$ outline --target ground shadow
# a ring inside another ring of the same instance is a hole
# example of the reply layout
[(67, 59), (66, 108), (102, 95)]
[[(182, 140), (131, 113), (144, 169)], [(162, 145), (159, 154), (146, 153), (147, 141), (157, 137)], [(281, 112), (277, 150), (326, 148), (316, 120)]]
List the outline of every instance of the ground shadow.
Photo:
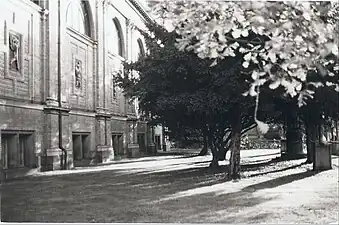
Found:
[[(187, 206), (176, 213), (179, 214), (166, 220), (161, 222), (184, 223), (199, 223), (203, 222), (214, 223), (225, 223), (246, 222), (245, 217), (233, 217), (234, 214), (248, 209), (257, 205), (273, 199), (273, 197), (261, 197), (255, 196), (251, 193), (242, 191), (229, 193), (220, 194), (216, 195), (213, 191), (208, 193), (196, 194), (177, 198), (160, 202), (153, 205), (163, 211), (172, 211), (177, 210), (176, 204), (177, 205)], [(195, 203), (193, 210), (186, 204)]]
[(303, 163), (302, 163), (288, 167), (287, 167), (280, 169), (276, 169), (269, 171), (258, 173), (252, 174), (246, 177), (249, 177), (247, 178), (252, 177), (261, 176), (273, 173), (282, 172), (287, 170), (294, 169), (306, 164), (305, 162)]
[(156, 156), (184, 156), (188, 158), (195, 157), (199, 156), (199, 152), (201, 151), (196, 151), (196, 149), (191, 149), (193, 150), (188, 150), (184, 151), (176, 150), (158, 152), (157, 151)]
[(241, 170), (244, 171), (251, 171), (256, 170), (263, 167), (269, 166), (273, 164), (275, 164), (282, 161), (283, 160), (279, 157), (273, 159), (264, 161), (262, 160), (257, 161), (259, 162), (251, 163), (246, 163), (241, 165)]
[[(163, 196), (174, 194), (178, 192), (205, 186), (212, 185), (215, 180), (209, 175), (205, 174), (209, 172), (204, 168), (191, 168), (185, 170), (154, 173), (149, 174), (143, 173), (139, 173), (121, 174), (120, 171), (105, 171), (77, 174), (71, 174), (46, 177), (27, 177), (24, 179), (11, 180), (1, 185), (1, 194), (2, 192), (1, 206), (2, 216), (1, 221), (6, 222), (86, 222), (92, 222), (79, 215), (86, 214), (91, 214), (90, 218), (96, 218), (106, 211), (112, 211), (115, 216), (116, 221), (139, 221), (132, 218), (139, 218), (138, 214), (131, 216), (131, 220), (126, 220), (126, 213), (134, 209), (130, 206), (140, 207)], [(119, 206), (119, 209), (112, 208), (106, 205)], [(91, 208), (90, 212), (86, 212), (86, 207)], [(139, 201), (145, 201), (145, 203), (139, 203)], [(112, 219), (112, 215), (107, 217)]]
[[(115, 159), (111, 162), (104, 164), (105, 166), (110, 165), (114, 165), (125, 164), (143, 162), (152, 162), (161, 160), (163, 161), (176, 159), (185, 158), (189, 157), (183, 154), (167, 154), (169, 155), (165, 155), (147, 156), (139, 158), (128, 158), (126, 161), (126, 158), (119, 159)], [(99, 165), (95, 164), (85, 163), (84, 164), (80, 164), (77, 166), (78, 168), (85, 167), (96, 167)], [(167, 157), (165, 156), (177, 156), (174, 158), (164, 158), (162, 157)]]
[(294, 181), (303, 179), (308, 177), (313, 176), (320, 172), (312, 171), (314, 170), (309, 170), (307, 171), (295, 174), (292, 174), (284, 176), (279, 177), (274, 179), (259, 183), (248, 186), (242, 189), (244, 191), (249, 191), (251, 192), (262, 189), (273, 188), (289, 183), (293, 182)]
[[(162, 171), (160, 167), (153, 172), (151, 168), (140, 172), (134, 172), (134, 168), (97, 171), (82, 173), (35, 177), (27, 177), (15, 180), (10, 180), (1, 185), (1, 201), (2, 221), (7, 222), (130, 222), (190, 222), (199, 221), (197, 215), (206, 216), (206, 221), (210, 217), (222, 206), (231, 211), (253, 206), (269, 199), (253, 197), (251, 191), (266, 188), (271, 188), (316, 174), (311, 172), (286, 176), (250, 186), (237, 193), (230, 193), (217, 196), (213, 193), (194, 194), (190, 196), (181, 197), (173, 200), (151, 204), (169, 196), (183, 192), (212, 186), (226, 181), (221, 179), (216, 176), (227, 172), (227, 165), (214, 169), (207, 167), (192, 167), (189, 162), (183, 163), (190, 167), (182, 169), (176, 168), (178, 162), (173, 162), (173, 170)], [(241, 166), (243, 171), (254, 170), (279, 162), (279, 158), (264, 162)], [(173, 211), (179, 211), (172, 219)], [(151, 218), (158, 218), (160, 221), (148, 220)], [(194, 207), (186, 205), (192, 203)], [(284, 170), (295, 168), (291, 167)]]
[(251, 158), (260, 157), (267, 156), (280, 155), (280, 152), (276, 152), (278, 153), (263, 154), (259, 155), (247, 156), (247, 158)]

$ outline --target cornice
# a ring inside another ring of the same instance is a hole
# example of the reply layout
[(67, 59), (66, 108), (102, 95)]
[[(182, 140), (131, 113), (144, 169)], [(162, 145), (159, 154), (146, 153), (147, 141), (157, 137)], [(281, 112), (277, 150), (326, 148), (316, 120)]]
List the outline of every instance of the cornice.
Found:
[(140, 13), (144, 18), (146, 21), (151, 23), (155, 21), (151, 18), (151, 17), (140, 4), (138, 1), (134, 0), (128, 0)]

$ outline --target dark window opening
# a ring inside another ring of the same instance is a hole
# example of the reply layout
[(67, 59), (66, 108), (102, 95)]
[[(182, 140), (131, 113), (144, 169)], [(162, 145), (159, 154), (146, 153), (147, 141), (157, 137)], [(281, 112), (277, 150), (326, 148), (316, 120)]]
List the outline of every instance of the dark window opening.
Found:
[(114, 151), (114, 155), (116, 156), (120, 156), (124, 155), (123, 142), (123, 135), (121, 134), (113, 134), (112, 137), (112, 143)]
[(90, 157), (90, 150), (89, 152), (90, 146), (90, 138), (89, 134), (74, 134), (72, 135), (73, 147), (73, 158), (75, 161), (80, 160), (89, 159)]
[(30, 168), (37, 168), (37, 158), (34, 152), (34, 135), (31, 133), (4, 133), (1, 135), (2, 153), (2, 163), (1, 161), (2, 168), (7, 169), (21, 168), (25, 167)]
[(139, 146), (141, 152), (145, 152), (146, 151), (145, 134), (143, 133), (139, 133), (137, 136), (137, 138)]
[(160, 136), (161, 135), (155, 135), (155, 142), (156, 148), (157, 150), (161, 150), (161, 140), (159, 139), (161, 139)]
[(143, 44), (140, 38), (136, 41), (138, 42), (139, 52), (138, 59), (139, 59), (145, 56), (145, 51), (143, 45)]
[(113, 19), (113, 21), (115, 25), (117, 33), (118, 43), (118, 54), (122, 57), (124, 56), (124, 52), (123, 54), (124, 48), (124, 43), (122, 29), (120, 24), (118, 20), (118, 19), (114, 18), (116, 19)]
[(117, 97), (117, 91), (116, 88), (117, 90), (116, 84), (116, 80), (115, 82), (116, 77), (115, 76), (115, 72), (113, 72), (112, 75), (112, 96), (115, 101)]
[(66, 13), (66, 22), (67, 26), (77, 31), (90, 37), (91, 37), (90, 22), (90, 16), (87, 4), (85, 1), (71, 1), (68, 6)]

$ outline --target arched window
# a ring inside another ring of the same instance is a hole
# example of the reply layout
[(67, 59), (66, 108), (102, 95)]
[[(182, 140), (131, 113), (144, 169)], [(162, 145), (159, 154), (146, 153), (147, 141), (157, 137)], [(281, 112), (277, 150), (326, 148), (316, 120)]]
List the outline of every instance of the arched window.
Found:
[(133, 41), (133, 43), (132, 50), (133, 48), (132, 55), (132, 61), (135, 62), (139, 60), (142, 56), (145, 56), (145, 52), (143, 43), (141, 39), (139, 38), (135, 41)]
[(124, 42), (123, 38), (122, 29), (120, 24), (118, 20), (118, 19), (114, 18), (116, 19), (113, 19), (116, 31), (117, 37), (117, 44), (118, 54), (121, 56), (123, 56), (124, 48)]
[(123, 57), (124, 57), (124, 42), (122, 29), (120, 24), (117, 18), (115, 18), (109, 21), (108, 27), (105, 27), (106, 31), (106, 40), (107, 46), (110, 52), (120, 56)]
[(88, 36), (90, 36), (89, 20), (88, 16), (89, 16), (86, 6), (86, 2), (78, 0), (72, 0), (68, 6), (66, 13), (66, 22), (67, 26), (79, 32)]
[(138, 47), (139, 51), (138, 54), (138, 58), (143, 57), (141, 56), (145, 56), (145, 52), (142, 40), (140, 38), (136, 41), (138, 42)]

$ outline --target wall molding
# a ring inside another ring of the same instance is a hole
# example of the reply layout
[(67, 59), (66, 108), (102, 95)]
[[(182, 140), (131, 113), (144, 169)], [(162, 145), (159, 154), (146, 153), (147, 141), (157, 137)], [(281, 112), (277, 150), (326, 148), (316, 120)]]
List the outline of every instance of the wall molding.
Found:
[(36, 103), (19, 102), (12, 100), (6, 100), (0, 99), (0, 106), (11, 107), (18, 108), (22, 108), (26, 109), (35, 110), (43, 111), (44, 109), (44, 105)]

